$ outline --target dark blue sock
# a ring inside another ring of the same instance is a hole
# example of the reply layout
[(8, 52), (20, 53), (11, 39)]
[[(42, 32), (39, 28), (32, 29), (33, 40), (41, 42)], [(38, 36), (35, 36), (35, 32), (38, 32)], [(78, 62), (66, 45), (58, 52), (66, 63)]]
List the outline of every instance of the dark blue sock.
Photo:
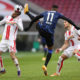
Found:
[(47, 59), (46, 57), (45, 66), (47, 67), (48, 64), (51, 58), (53, 51), (54, 50), (48, 50)]
[(48, 49), (46, 48), (44, 48), (44, 57), (48, 56), (47, 55)]

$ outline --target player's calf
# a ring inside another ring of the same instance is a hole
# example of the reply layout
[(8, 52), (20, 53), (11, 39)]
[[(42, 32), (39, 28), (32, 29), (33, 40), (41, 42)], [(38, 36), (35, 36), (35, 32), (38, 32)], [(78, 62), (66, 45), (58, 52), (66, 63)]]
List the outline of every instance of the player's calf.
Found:
[(0, 65), (1, 69), (0, 73), (3, 74), (6, 72), (6, 71), (3, 66), (3, 60), (1, 55), (0, 57)]
[(59, 74), (60, 74), (60, 72), (63, 66), (63, 62), (64, 60), (60, 55), (58, 62), (57, 69), (56, 73)]
[(16, 65), (17, 71), (17, 75), (20, 76), (21, 74), (21, 73), (18, 60), (15, 55), (15, 53), (11, 53), (10, 55), (12, 59), (13, 60), (15, 65)]

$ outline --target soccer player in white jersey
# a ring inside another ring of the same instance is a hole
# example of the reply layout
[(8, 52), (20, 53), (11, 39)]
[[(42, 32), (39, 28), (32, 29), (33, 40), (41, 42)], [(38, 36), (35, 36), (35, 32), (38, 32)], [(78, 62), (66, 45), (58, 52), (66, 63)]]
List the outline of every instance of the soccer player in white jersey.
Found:
[(67, 30), (65, 34), (65, 41), (62, 47), (58, 49), (56, 49), (56, 53), (60, 53), (58, 52), (63, 51), (62, 55), (59, 57), (57, 68), (56, 73), (55, 73), (49, 76), (59, 76), (63, 65), (64, 60), (65, 60), (73, 56), (74, 54), (76, 58), (77, 57), (78, 60), (80, 60), (80, 53), (79, 55), (80, 47), (80, 38), (79, 34), (80, 36), (80, 31), (75, 29), (74, 26), (73, 26), (69, 23), (66, 21), (64, 21), (64, 28), (68, 29)]
[[(21, 71), (20, 70), (19, 63), (17, 57), (15, 56), (16, 48), (16, 38), (18, 30), (19, 28), (22, 32), (23, 30), (23, 26), (22, 19), (19, 17), (21, 13), (22, 9), (23, 8), (19, 5), (17, 5), (16, 4), (15, 9), (12, 15), (10, 16), (6, 16), (1, 22), (0, 20), (0, 25), (5, 24), (5, 26), (2, 39), (0, 45), (0, 54), (1, 56), (2, 52), (6, 52), (9, 48), (10, 55), (12, 59), (13, 60), (15, 65), (16, 65), (17, 71), (18, 76), (20, 76)], [(4, 70), (3, 65), (0, 61), (0, 64), (2, 64), (0, 73), (5, 73), (5, 68)], [(1, 62), (2, 61), (2, 57), (0, 57)]]

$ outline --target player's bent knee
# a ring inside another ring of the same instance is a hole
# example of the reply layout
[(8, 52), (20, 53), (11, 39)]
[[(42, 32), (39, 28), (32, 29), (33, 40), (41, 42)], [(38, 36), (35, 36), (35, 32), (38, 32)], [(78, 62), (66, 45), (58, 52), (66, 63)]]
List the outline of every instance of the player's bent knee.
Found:
[(63, 60), (62, 56), (60, 56), (59, 59), (61, 62)]
[(62, 53), (61, 58), (65, 59), (64, 60), (68, 58), (68, 56), (64, 54), (63, 55)]
[(61, 62), (65, 60), (60, 56), (58, 61), (58, 65), (60, 65)]
[(13, 61), (15, 59), (15, 55), (14, 54), (10, 54), (10, 55)]

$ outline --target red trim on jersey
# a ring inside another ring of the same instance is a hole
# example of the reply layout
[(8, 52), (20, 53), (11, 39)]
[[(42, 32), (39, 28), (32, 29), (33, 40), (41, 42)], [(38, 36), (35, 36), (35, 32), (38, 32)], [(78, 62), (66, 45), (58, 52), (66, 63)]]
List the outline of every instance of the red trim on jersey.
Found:
[(79, 53), (78, 53), (77, 54), (79, 57), (80, 55)]
[(11, 18), (10, 21), (13, 21), (13, 18)]
[(1, 69), (3, 67), (3, 63), (1, 55), (0, 57)]
[(69, 31), (69, 37), (71, 35), (71, 31)]
[(64, 59), (63, 61), (62, 59), (61, 64), (59, 71), (60, 72), (63, 65), (63, 63)]
[(6, 40), (9, 40), (10, 30), (10, 25), (7, 26), (6, 36)]
[(73, 47), (74, 45), (74, 41), (72, 40), (70, 40), (72, 44)]

